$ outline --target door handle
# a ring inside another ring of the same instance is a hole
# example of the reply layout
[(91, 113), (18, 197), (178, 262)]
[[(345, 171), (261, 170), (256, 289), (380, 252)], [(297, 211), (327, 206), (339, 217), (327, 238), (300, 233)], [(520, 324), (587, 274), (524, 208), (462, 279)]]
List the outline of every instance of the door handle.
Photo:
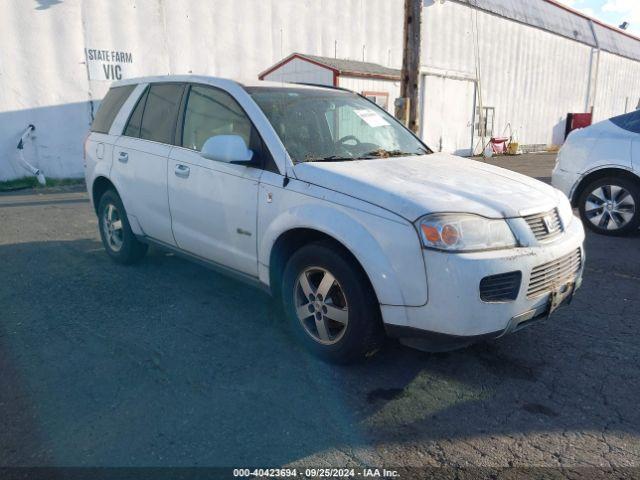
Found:
[(118, 160), (122, 163), (127, 163), (129, 158), (128, 157), (128, 153), (126, 152), (121, 152), (123, 151), (119, 152)]
[(186, 166), (181, 164), (177, 164), (175, 167), (174, 171), (175, 175), (182, 178), (186, 178), (189, 177), (190, 172), (190, 168)]

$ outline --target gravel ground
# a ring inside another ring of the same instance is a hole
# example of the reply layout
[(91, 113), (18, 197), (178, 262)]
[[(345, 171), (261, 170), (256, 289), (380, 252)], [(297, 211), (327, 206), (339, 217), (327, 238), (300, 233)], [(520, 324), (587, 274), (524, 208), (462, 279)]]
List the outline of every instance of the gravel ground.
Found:
[(348, 367), (329, 366), (304, 353), (289, 337), (278, 313), (267, 294), (155, 249), (136, 267), (113, 265), (100, 245), (95, 216), (83, 191), (66, 190), (23, 192), (0, 197), (0, 465), (109, 466), (234, 466), (303, 465), (326, 466), (516, 466), (611, 467), (640, 466), (640, 410), (638, 406), (640, 359), (640, 235), (614, 239), (588, 234), (585, 282), (571, 306), (559, 310), (553, 318), (505, 338), (451, 353), (425, 354), (392, 343), (365, 364)]

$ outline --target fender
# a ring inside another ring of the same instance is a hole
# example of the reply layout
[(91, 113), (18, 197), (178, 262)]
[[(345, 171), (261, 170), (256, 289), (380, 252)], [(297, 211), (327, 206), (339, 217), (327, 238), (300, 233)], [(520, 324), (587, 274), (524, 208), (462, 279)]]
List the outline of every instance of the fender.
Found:
[[(103, 177), (113, 184), (113, 180), (110, 178), (111, 162), (102, 161), (96, 163), (92, 176), (90, 195), (91, 196), (91, 200), (93, 203), (93, 189), (98, 178)], [(97, 208), (97, 204), (95, 207)]]
[[(117, 182), (108, 175), (112, 164), (106, 165), (107, 162), (98, 162), (94, 171), (93, 179), (91, 183), (90, 198), (93, 205), (93, 191), (95, 183), (99, 178), (106, 178), (114, 187), (121, 199), (125, 208), (131, 229), (135, 235), (141, 236), (145, 234), (138, 221), (136, 216), (129, 213), (131, 211), (126, 200), (120, 193), (121, 189)], [(97, 209), (97, 205), (94, 205), (94, 209)]]
[(602, 164), (587, 170), (581, 174), (579, 178), (575, 181), (571, 189), (568, 197), (572, 202), (577, 201), (574, 197), (578, 188), (586, 178), (590, 175), (599, 171), (608, 169), (613, 170), (619, 170), (624, 171), (640, 179), (639, 172), (635, 170), (631, 164), (628, 166), (623, 164), (617, 163), (619, 164)]
[[(386, 219), (360, 211), (343, 207), (333, 204), (327, 206), (315, 203), (308, 203), (295, 206), (281, 213), (266, 226), (260, 238), (258, 248), (258, 257), (260, 265), (268, 267), (271, 251), (277, 239), (287, 231), (298, 228), (305, 228), (318, 231), (333, 238), (347, 248), (359, 262), (368, 276), (380, 303), (386, 305), (424, 305), (427, 300), (427, 285), (424, 263), (418, 237), (412, 225)], [(268, 284), (268, 268), (261, 268), (261, 280)], [(366, 216), (367, 229), (359, 218)], [(380, 242), (385, 240), (387, 245), (384, 249)]]

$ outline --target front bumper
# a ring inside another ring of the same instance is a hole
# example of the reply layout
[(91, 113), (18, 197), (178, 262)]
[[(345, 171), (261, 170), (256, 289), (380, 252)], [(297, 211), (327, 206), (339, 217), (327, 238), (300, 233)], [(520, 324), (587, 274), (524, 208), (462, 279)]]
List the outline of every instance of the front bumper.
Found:
[(557, 163), (552, 172), (551, 182), (553, 187), (554, 187), (561, 191), (571, 200), (575, 186), (580, 178), (580, 174), (563, 170), (562, 170)]
[[(422, 334), (432, 334), (452, 336), (459, 340), (487, 337), (496, 337), (513, 332), (534, 321), (547, 315), (549, 309), (550, 291), (531, 299), (526, 295), (533, 268), (561, 258), (580, 248), (582, 261), (581, 268), (574, 279), (576, 290), (581, 284), (585, 256), (583, 248), (584, 230), (580, 221), (574, 218), (562, 236), (548, 244), (505, 250), (453, 254), (424, 249), (424, 258), (427, 271), (429, 300), (425, 306), (415, 307), (381, 305), (382, 312), (389, 334), (396, 336), (418, 336)], [(515, 300), (492, 303), (481, 300), (479, 286), (484, 277), (518, 270), (523, 273), (519, 292)]]

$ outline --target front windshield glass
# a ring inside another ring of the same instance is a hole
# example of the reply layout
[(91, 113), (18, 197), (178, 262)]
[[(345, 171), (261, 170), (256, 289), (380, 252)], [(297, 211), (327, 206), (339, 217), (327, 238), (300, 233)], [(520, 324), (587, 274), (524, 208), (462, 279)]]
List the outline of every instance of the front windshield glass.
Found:
[(254, 87), (246, 89), (265, 114), (279, 136), (294, 163), (314, 161), (340, 161), (411, 155), (421, 155), (431, 152), (418, 140), (385, 111), (366, 99), (353, 93), (340, 90), (266, 87)]

